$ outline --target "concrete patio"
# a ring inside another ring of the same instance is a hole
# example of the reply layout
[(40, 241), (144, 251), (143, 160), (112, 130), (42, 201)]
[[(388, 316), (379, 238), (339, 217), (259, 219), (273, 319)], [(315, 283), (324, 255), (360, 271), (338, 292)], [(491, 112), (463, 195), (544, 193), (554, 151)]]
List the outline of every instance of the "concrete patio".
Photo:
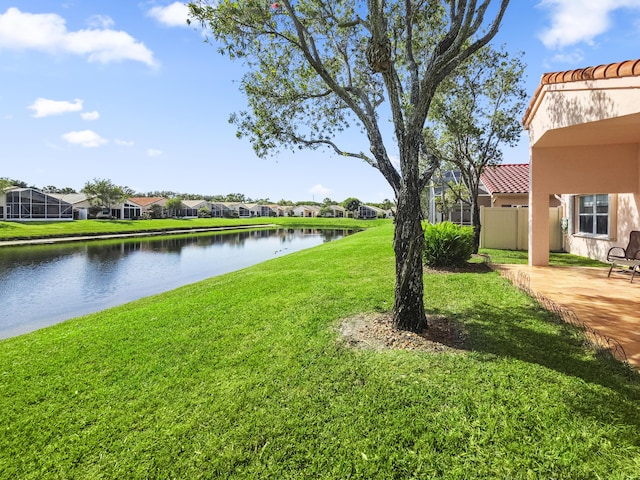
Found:
[(528, 278), (531, 291), (548, 299), (560, 307), (568, 308), (574, 312), (580, 321), (604, 336), (617, 341), (623, 348), (630, 365), (640, 369), (640, 278), (636, 276), (634, 283), (630, 283), (630, 275), (613, 272), (608, 279), (607, 274), (609, 268), (542, 266), (512, 265), (498, 265), (499, 269), (514, 279)]

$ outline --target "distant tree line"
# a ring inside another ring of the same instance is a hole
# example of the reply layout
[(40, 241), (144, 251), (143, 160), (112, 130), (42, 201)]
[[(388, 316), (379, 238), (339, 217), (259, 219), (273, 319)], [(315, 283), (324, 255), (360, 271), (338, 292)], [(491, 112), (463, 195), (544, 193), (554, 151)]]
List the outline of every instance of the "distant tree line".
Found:
[[(126, 197), (161, 197), (169, 199), (190, 200), (205, 200), (211, 202), (231, 202), (263, 204), (276, 204), (282, 206), (315, 205), (321, 207), (327, 207), (331, 205), (340, 205), (349, 211), (356, 211), (363, 202), (356, 198), (350, 197), (341, 202), (335, 201), (327, 197), (321, 203), (313, 200), (295, 201), (283, 199), (273, 203), (269, 198), (252, 198), (240, 193), (231, 193), (224, 195), (204, 195), (188, 193), (180, 193), (172, 191), (162, 191), (136, 192), (125, 186), (117, 186), (110, 180), (97, 178), (92, 181), (86, 183), (81, 192), (94, 195), (98, 192), (100, 197), (104, 197), (106, 206)], [(22, 188), (33, 188), (46, 193), (67, 194), (80, 193), (71, 187), (58, 188), (52, 185), (37, 187), (21, 180), (2, 177), (0, 181), (0, 185), (14, 186)], [(394, 207), (396, 203), (386, 198), (382, 203), (367, 202), (366, 204), (387, 210)]]

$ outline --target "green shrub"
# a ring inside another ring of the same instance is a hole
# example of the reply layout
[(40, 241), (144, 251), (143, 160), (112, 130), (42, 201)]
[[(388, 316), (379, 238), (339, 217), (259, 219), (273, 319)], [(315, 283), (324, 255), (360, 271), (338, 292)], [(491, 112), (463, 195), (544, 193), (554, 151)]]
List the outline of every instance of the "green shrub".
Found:
[(473, 228), (460, 226), (449, 222), (445, 222), (437, 224), (430, 224), (425, 227), (425, 239), (423, 253), (423, 260), (425, 264), (431, 267), (456, 267), (463, 266), (471, 257), (473, 250)]
[(210, 218), (212, 217), (211, 210), (205, 207), (203, 207), (198, 210), (198, 217), (201, 218)]

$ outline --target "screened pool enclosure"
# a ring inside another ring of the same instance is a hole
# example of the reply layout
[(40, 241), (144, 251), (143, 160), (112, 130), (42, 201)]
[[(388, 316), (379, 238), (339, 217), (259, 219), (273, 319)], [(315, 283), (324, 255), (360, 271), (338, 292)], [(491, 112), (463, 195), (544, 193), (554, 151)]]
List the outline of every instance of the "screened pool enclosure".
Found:
[(71, 204), (31, 188), (18, 188), (6, 192), (6, 199), (4, 207), (0, 207), (0, 218), (7, 220), (73, 220), (73, 208)]

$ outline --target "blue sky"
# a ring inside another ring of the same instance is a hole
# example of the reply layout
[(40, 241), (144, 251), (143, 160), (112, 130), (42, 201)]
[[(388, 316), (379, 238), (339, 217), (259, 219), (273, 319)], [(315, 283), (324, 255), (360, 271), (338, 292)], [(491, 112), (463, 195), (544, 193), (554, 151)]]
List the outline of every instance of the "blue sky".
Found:
[[(143, 193), (154, 190), (207, 194), (242, 193), (252, 198), (286, 199), (295, 201), (330, 198), (339, 202), (352, 195), (366, 202), (379, 202), (394, 195), (379, 172), (360, 160), (335, 156), (327, 151), (286, 153), (272, 159), (256, 158), (247, 140), (238, 140), (227, 118), (246, 104), (235, 83), (241, 76), (240, 66), (217, 54), (215, 48), (203, 42), (200, 34), (184, 24), (184, 5), (170, 0), (135, 1), (113, 0), (0, 0), (0, 177), (16, 178), (39, 187), (50, 185), (81, 189), (86, 182), (101, 177)], [(526, 88), (532, 96), (543, 73), (640, 58), (640, 0), (512, 0), (495, 43), (505, 43), (511, 51), (522, 50), (527, 68)], [(518, 147), (505, 150), (505, 163), (528, 162), (528, 140), (524, 134)]]

